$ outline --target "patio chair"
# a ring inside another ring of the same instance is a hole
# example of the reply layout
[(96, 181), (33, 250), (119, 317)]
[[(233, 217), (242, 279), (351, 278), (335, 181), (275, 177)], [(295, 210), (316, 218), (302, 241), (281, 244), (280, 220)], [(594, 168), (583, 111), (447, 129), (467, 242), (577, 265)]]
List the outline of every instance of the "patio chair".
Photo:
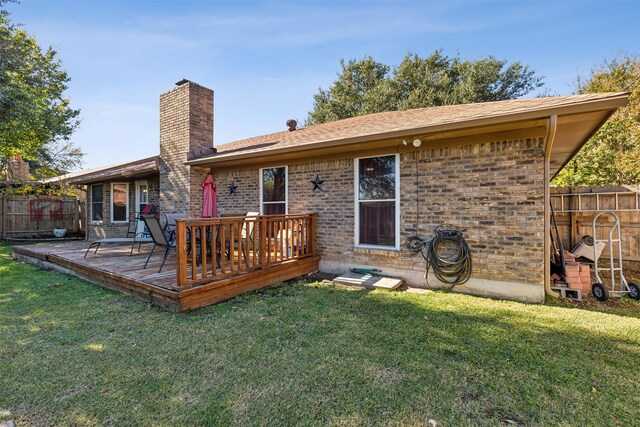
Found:
[[(144, 231), (144, 223), (138, 219), (130, 219), (129, 230), (135, 230), (135, 233), (127, 231), (127, 237), (123, 238), (104, 238), (91, 242), (84, 255), (85, 259), (91, 249), (95, 249), (93, 254), (96, 254), (98, 250), (102, 245), (111, 244), (131, 244), (130, 256), (133, 254), (133, 249), (137, 243), (139, 246), (139, 251), (142, 244), (145, 243), (154, 243), (150, 236), (149, 238)], [(132, 233), (134, 237), (129, 237)]]
[(153, 241), (154, 245), (147, 259), (143, 268), (146, 269), (149, 261), (154, 252), (155, 248), (158, 246), (165, 247), (165, 251), (163, 259), (158, 271), (161, 272), (171, 250), (176, 248), (175, 230), (165, 234), (157, 218), (153, 215), (145, 214), (146, 215), (141, 215), (144, 222), (145, 223)]
[(188, 217), (186, 213), (164, 213), (165, 220), (165, 224), (164, 225), (163, 230), (169, 234), (173, 232), (175, 233), (176, 227), (176, 219), (186, 218)]
[[(147, 204), (142, 211), (138, 212), (134, 212), (130, 214), (129, 220), (129, 224), (127, 232), (127, 237), (134, 237), (140, 234), (141, 231), (144, 232), (144, 223), (141, 219), (141, 214), (150, 214), (154, 212), (155, 206), (152, 204)], [(142, 223), (142, 231), (140, 229)]]
[(254, 232), (256, 221), (261, 213), (258, 212), (248, 212), (245, 216), (245, 220), (242, 226), (241, 235), (241, 240), (242, 248), (241, 248), (246, 264), (248, 264), (247, 257), (247, 248), (251, 248), (251, 244), (254, 244)]
[(155, 206), (152, 204), (147, 204), (143, 210), (138, 213), (136, 212), (131, 214), (127, 233), (127, 237), (132, 237), (134, 240), (131, 249), (131, 256), (137, 242), (138, 244), (138, 253), (141, 249), (142, 239), (146, 239), (145, 242), (150, 243), (152, 242), (148, 231), (144, 222), (141, 218), (141, 215), (154, 213)]
[(257, 220), (261, 213), (257, 212), (248, 212), (245, 216), (245, 221), (242, 227), (241, 236), (242, 240), (246, 243), (248, 241), (253, 242), (254, 236), (255, 220)]
[[(240, 250), (242, 253), (246, 264), (248, 263), (247, 258), (247, 249), (254, 240), (255, 220), (259, 217), (260, 213), (258, 212), (249, 212), (244, 215), (245, 218), (241, 228), (240, 237), (239, 241), (234, 243), (233, 250)], [(226, 258), (229, 259), (231, 255), (231, 250), (229, 241), (227, 243), (226, 254)], [(238, 242), (240, 243), (240, 248), (238, 243)]]
[(293, 257), (300, 249), (305, 250), (306, 246), (304, 242), (301, 241), (301, 237), (298, 230), (300, 230), (302, 225), (300, 221), (294, 220), (297, 224), (295, 231), (293, 227), (293, 223), (292, 221), (287, 229), (279, 229), (275, 237), (277, 250), (279, 250), (287, 257)]

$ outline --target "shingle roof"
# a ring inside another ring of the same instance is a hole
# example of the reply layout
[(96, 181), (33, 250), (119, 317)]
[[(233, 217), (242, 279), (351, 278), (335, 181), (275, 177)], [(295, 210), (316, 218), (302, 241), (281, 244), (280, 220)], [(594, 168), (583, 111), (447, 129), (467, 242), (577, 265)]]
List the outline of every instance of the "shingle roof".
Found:
[(196, 161), (239, 153), (246, 154), (254, 152), (261, 152), (295, 146), (320, 144), (324, 142), (347, 140), (369, 136), (374, 137), (398, 132), (429, 128), (452, 123), (467, 123), (473, 127), (473, 122), (498, 117), (513, 116), (540, 111), (548, 115), (550, 110), (558, 109), (577, 104), (583, 104), (623, 96), (625, 93), (593, 94), (513, 100), (423, 108), (400, 111), (383, 112), (355, 117), (307, 127), (293, 131), (285, 131), (258, 136), (216, 146), (217, 154), (198, 159)]
[[(505, 123), (534, 118), (545, 118), (552, 114), (558, 114), (572, 112), (577, 108), (585, 111), (614, 110), (625, 103), (629, 93), (619, 92), (503, 101), (435, 107), (370, 114), (307, 127), (293, 131), (285, 131), (253, 137), (215, 146), (217, 153), (210, 154), (205, 151), (194, 153), (187, 163), (206, 165), (210, 162), (225, 162), (236, 155), (249, 158), (259, 157), (270, 153), (291, 151), (295, 148), (305, 150), (320, 147), (326, 144), (343, 145), (359, 139), (367, 141), (394, 137), (402, 134), (438, 132), (444, 129), (463, 129), (486, 124)], [(95, 169), (77, 172), (46, 180), (42, 182), (62, 181), (74, 184), (82, 184), (120, 178), (129, 178), (146, 175), (158, 171), (158, 155), (148, 158)], [(575, 142), (576, 150), (585, 142), (583, 140)], [(567, 163), (563, 157), (561, 164)]]

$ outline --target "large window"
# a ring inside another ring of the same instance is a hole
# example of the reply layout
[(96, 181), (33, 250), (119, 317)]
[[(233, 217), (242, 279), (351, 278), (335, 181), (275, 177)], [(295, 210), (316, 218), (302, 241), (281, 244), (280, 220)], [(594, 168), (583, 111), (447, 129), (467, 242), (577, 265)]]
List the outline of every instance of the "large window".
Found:
[(129, 212), (129, 187), (128, 183), (111, 183), (111, 222), (125, 222), (128, 220)]
[(260, 192), (261, 211), (263, 215), (287, 214), (287, 166), (279, 167), (261, 169), (260, 182)]
[(356, 213), (355, 217), (356, 221), (355, 242), (357, 246), (399, 249), (399, 160), (397, 155), (390, 155), (377, 157), (355, 159), (355, 188), (356, 200), (355, 207)]
[(98, 222), (103, 220), (103, 202), (104, 192), (102, 184), (95, 184), (91, 186), (91, 210), (90, 215), (91, 221)]

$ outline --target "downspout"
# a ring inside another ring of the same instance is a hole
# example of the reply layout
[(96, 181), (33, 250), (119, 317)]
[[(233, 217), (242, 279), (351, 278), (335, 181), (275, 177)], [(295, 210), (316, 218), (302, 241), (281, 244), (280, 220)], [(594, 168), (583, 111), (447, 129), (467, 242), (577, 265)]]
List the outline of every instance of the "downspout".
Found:
[(557, 114), (554, 114), (549, 117), (549, 127), (547, 136), (545, 141), (544, 154), (544, 252), (544, 288), (546, 294), (557, 298), (561, 295), (551, 289), (551, 267), (550, 263), (551, 253), (551, 229), (550, 188), (549, 184), (550, 178), (550, 162), (551, 152), (555, 139), (557, 128)]

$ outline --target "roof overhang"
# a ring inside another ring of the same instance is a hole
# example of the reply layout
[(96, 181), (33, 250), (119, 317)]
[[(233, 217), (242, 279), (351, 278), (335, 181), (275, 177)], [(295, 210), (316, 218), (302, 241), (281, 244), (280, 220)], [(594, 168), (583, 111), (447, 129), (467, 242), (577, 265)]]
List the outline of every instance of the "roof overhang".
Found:
[(405, 137), (418, 137), (435, 146), (442, 140), (460, 139), (460, 143), (465, 143), (464, 138), (483, 134), (548, 127), (550, 116), (557, 115), (558, 119), (556, 136), (551, 155), (551, 175), (555, 176), (560, 170), (619, 107), (626, 105), (628, 93), (614, 93), (609, 98), (589, 99), (561, 106), (534, 109), (524, 112), (502, 114), (474, 119), (455, 121), (425, 127), (409, 128), (391, 132), (364, 135), (353, 138), (331, 139), (302, 143), (292, 146), (241, 150), (227, 153), (221, 152), (212, 156), (185, 162), (189, 165), (224, 169), (285, 161), (317, 159), (323, 156), (347, 155), (351, 153), (387, 149), (398, 146)]
[(138, 160), (130, 162), (113, 165), (101, 168), (77, 172), (53, 178), (47, 179), (46, 182), (59, 182), (72, 185), (82, 185), (108, 181), (121, 180), (128, 180), (146, 177), (159, 172), (159, 156), (155, 156)]

